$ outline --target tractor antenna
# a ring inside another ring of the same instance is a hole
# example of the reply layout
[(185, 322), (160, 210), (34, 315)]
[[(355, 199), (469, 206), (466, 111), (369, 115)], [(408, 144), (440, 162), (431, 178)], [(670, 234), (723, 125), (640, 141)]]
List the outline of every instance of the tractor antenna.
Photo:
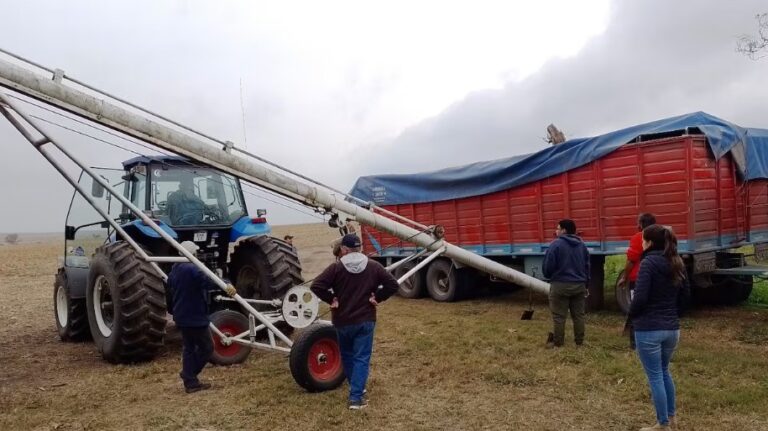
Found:
[(240, 81), (240, 99), (242, 119), (243, 144), (245, 148), (248, 148), (247, 144), (246, 121), (246, 115), (244, 107), (243, 94), (243, 82), (241, 76)]

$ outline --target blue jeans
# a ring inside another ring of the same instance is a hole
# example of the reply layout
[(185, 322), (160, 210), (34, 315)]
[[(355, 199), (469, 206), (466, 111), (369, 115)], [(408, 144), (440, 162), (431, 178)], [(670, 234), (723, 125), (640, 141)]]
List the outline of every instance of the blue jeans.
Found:
[(635, 331), (636, 346), (639, 357), (645, 371), (650, 388), (658, 423), (662, 425), (669, 425), (669, 416), (675, 416), (675, 386), (669, 370), (669, 364), (679, 340), (680, 330), (657, 330), (655, 331)]
[(349, 383), (350, 387), (349, 401), (361, 401), (369, 373), (369, 369), (370, 359), (372, 351), (375, 322), (369, 321), (364, 323), (336, 327), (337, 334), (343, 368)]

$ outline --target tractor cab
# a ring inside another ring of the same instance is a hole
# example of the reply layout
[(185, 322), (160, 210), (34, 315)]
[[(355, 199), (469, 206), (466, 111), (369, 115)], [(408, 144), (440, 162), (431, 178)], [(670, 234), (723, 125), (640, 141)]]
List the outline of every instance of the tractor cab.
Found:
[(204, 228), (215, 226), (229, 226), (246, 216), (247, 212), (239, 180), (233, 176), (208, 167), (195, 165), (180, 157), (174, 156), (150, 157), (142, 156), (124, 162), (125, 176), (125, 196), (146, 213), (175, 229)]

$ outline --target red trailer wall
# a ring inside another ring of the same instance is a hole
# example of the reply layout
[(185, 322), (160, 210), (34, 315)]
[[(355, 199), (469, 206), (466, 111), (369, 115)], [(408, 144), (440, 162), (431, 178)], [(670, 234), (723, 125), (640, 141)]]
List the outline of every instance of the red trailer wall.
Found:
[[(628, 244), (628, 238), (636, 232), (636, 217), (641, 212), (653, 212), (660, 223), (672, 226), (679, 238), (681, 251), (700, 251), (731, 246), (747, 238), (746, 195), (754, 196), (755, 202), (751, 205), (753, 229), (758, 226), (768, 232), (768, 182), (751, 183), (748, 190), (737, 181), (734, 167), (729, 155), (715, 161), (703, 136), (681, 136), (626, 145), (604, 157), (576, 169), (535, 182), (499, 192), (459, 199), (426, 203), (395, 205), (384, 207), (426, 225), (439, 224), (445, 226), (448, 241), (483, 254), (540, 254), (553, 237), (557, 221), (565, 217), (575, 219), (580, 234), (595, 253), (613, 254), (622, 252)], [(374, 241), (379, 247), (395, 246), (391, 252), (413, 244), (400, 244), (396, 238), (365, 227), (363, 238), (367, 250), (375, 250)]]

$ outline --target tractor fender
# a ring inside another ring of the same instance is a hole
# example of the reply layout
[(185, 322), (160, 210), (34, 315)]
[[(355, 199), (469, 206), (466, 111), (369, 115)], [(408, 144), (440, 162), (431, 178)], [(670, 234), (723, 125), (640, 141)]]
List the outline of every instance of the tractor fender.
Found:
[(241, 240), (263, 235), (271, 235), (271, 226), (267, 223), (254, 223), (248, 216), (242, 217), (233, 224), (230, 233), (230, 243), (234, 243)]
[(86, 289), (89, 272), (89, 267), (80, 267), (64, 266), (59, 269), (65, 271), (70, 297), (73, 299), (81, 299), (86, 297)]

